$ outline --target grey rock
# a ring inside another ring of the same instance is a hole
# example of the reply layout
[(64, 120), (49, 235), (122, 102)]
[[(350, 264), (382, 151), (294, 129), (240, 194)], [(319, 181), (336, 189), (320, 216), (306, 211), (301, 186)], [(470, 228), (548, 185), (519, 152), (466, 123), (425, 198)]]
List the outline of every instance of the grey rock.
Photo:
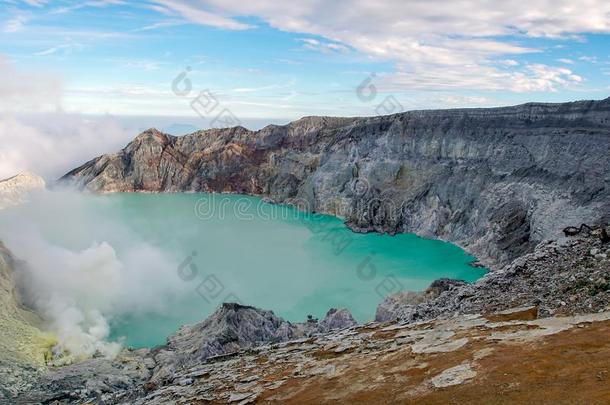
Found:
[(95, 401), (99, 402), (103, 395), (120, 392), (136, 394), (140, 393), (140, 385), (149, 380), (151, 374), (139, 356), (126, 352), (114, 361), (101, 358), (88, 360), (61, 368), (51, 368), (36, 382), (36, 388), (22, 394), (21, 397), (28, 403), (52, 403), (53, 401), (81, 403), (87, 401)]
[(328, 332), (334, 330), (348, 328), (357, 325), (357, 321), (353, 318), (352, 314), (346, 309), (339, 309), (331, 308), (327, 313), (325, 317), (319, 324), (319, 332)]
[(429, 300), (434, 299), (441, 295), (444, 292), (453, 290), (455, 288), (463, 286), (467, 284), (467, 283), (461, 280), (458, 280), (446, 278), (442, 278), (434, 281), (431, 284), (425, 291), (426, 298)]
[(409, 317), (409, 312), (413, 310), (416, 305), (425, 301), (425, 295), (423, 292), (403, 291), (391, 295), (385, 298), (378, 306), (376, 311), (375, 320), (377, 322), (381, 322), (392, 321), (398, 319), (404, 319)]
[(399, 319), (406, 319), (410, 318), (417, 307), (417, 305), (435, 299), (445, 292), (467, 284), (463, 281), (444, 278), (433, 281), (430, 286), (423, 292), (404, 291), (393, 294), (385, 298), (378, 306), (376, 312), (375, 321), (380, 322), (384, 322)]
[(274, 315), (272, 311), (267, 311), (234, 303), (223, 303), (219, 309), (204, 321), (194, 325), (182, 327), (177, 333), (169, 337), (165, 346), (158, 349), (155, 358), (157, 366), (152, 380), (156, 383), (161, 384), (172, 380), (175, 370), (194, 366), (202, 363), (214, 356), (235, 352), (242, 348), (251, 347), (255, 345), (270, 342), (279, 342), (295, 338), (297, 330), (292, 324)]
[(328, 331), (350, 327), (358, 324), (346, 309), (331, 309), (322, 322), (291, 323), (277, 316), (273, 312), (235, 303), (223, 303), (220, 308), (204, 321), (194, 325), (182, 327), (177, 333), (169, 337), (166, 345), (153, 351), (156, 367), (151, 381), (160, 385), (173, 381), (177, 370), (188, 368), (229, 355), (243, 349), (270, 343), (276, 343), (293, 340)]

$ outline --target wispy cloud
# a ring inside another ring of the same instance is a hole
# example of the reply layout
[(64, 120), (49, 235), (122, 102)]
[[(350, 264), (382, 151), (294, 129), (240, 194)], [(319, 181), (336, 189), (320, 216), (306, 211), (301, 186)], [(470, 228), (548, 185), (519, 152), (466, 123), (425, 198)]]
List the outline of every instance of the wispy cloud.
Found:
[(29, 15), (22, 14), (14, 17), (8, 20), (4, 23), (3, 30), (6, 33), (13, 33), (18, 32), (24, 29), (25, 25), (31, 18)]
[(517, 61), (512, 59), (507, 59), (499, 62), (502, 65), (511, 67), (520, 65), (521, 64)]
[(185, 22), (180, 20), (164, 20), (166, 21), (161, 21), (138, 28), (133, 30), (134, 32), (138, 32), (147, 31), (176, 26), (179, 26), (185, 24)]
[(165, 63), (151, 60), (131, 60), (129, 61), (123, 61), (122, 66), (126, 68), (139, 70), (148, 71), (158, 70)]
[(169, 0), (157, 0), (156, 2), (165, 7), (157, 10), (167, 12), (174, 12), (181, 16), (187, 20), (195, 23), (220, 28), (234, 30), (243, 30), (251, 28), (253, 26), (242, 23), (234, 19), (225, 17), (218, 13), (211, 12), (202, 8), (200, 4), (196, 5), (192, 5), (188, 2)]
[(595, 56), (582, 56), (578, 58), (581, 62), (582, 61), (594, 64), (598, 63), (598, 58)]
[(348, 47), (342, 44), (331, 42), (320, 41), (316, 39), (310, 38), (301, 38), (300, 41), (304, 43), (305, 48), (312, 50), (321, 52), (325, 53), (338, 52), (346, 52), (350, 49)]
[(122, 0), (93, 0), (91, 1), (86, 1), (71, 5), (67, 6), (60, 7), (49, 12), (51, 14), (64, 14), (72, 12), (80, 9), (89, 7), (98, 8), (105, 7), (111, 5), (121, 5), (126, 3)]
[(386, 91), (393, 91), (398, 88), (414, 90), (441, 90), (446, 89), (510, 91), (518, 93), (527, 92), (555, 92), (562, 88), (577, 86), (585, 80), (580, 76), (575, 74), (570, 69), (553, 67), (541, 64), (530, 64), (525, 66), (523, 70), (516, 71), (508, 70), (500, 70), (487, 66), (471, 66), (463, 68), (459, 67), (452, 68), (442, 67), (420, 69), (409, 71), (399, 71), (395, 73), (381, 76), (379, 88)]
[(36, 56), (45, 56), (60, 53), (65, 55), (73, 53), (72, 52), (84, 49), (84, 45), (79, 43), (70, 43), (68, 44), (64, 44), (48, 48), (44, 50), (35, 53)]
[(31, 6), (40, 7), (46, 3), (48, 2), (45, 0), (23, 0), (23, 2)]

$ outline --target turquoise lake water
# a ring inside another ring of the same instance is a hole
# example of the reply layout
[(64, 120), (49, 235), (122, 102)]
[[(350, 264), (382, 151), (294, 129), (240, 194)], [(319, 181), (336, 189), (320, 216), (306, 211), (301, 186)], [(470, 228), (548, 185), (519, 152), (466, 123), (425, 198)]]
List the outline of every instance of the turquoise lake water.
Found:
[[(396, 235), (358, 234), (349, 231), (339, 219), (330, 216), (306, 214), (289, 207), (266, 204), (259, 198), (228, 195), (190, 194), (112, 194), (100, 196), (84, 196), (74, 199), (52, 198), (27, 208), (28, 218), (49, 241), (72, 250), (86, 249), (91, 243), (105, 241), (113, 246), (119, 259), (128, 254), (128, 245), (137, 240), (153, 247), (169, 259), (171, 284), (180, 286), (180, 297), (166, 301), (160, 293), (153, 312), (141, 309), (116, 313), (111, 317), (112, 338), (122, 337), (127, 345), (139, 347), (161, 344), (182, 325), (205, 319), (222, 301), (235, 301), (271, 310), (290, 321), (304, 321), (309, 314), (321, 319), (330, 307), (347, 307), (360, 322), (373, 320), (377, 305), (385, 295), (402, 289), (423, 290), (434, 280), (443, 277), (474, 281), (486, 272), (468, 265), (474, 259), (456, 246), (407, 234)], [(131, 289), (132, 294), (147, 294), (147, 283), (159, 290), (156, 275), (151, 271), (143, 282)], [(5, 221), (19, 217), (18, 211), (9, 211), (0, 215), (0, 225)]]

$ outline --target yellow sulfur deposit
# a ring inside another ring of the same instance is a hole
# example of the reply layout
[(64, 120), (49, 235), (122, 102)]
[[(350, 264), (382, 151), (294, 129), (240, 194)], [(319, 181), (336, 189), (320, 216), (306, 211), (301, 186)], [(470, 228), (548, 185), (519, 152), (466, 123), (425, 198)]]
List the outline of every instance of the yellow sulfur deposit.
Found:
[(26, 364), (37, 367), (46, 365), (45, 359), (49, 356), (51, 347), (56, 344), (56, 339), (52, 336), (41, 331), (39, 327), (42, 322), (40, 317), (20, 304), (18, 295), (14, 288), (13, 278), (13, 271), (14, 259), (1, 242), (0, 244), (0, 363), (12, 364), (13, 363)]

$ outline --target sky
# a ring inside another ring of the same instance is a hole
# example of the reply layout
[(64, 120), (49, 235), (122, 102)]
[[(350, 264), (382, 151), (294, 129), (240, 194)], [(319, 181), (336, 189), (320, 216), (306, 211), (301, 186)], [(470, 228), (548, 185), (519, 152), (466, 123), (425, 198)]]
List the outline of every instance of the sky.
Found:
[[(117, 146), (139, 129), (155, 126), (178, 133), (193, 129), (239, 124), (255, 130), (269, 123), (282, 124), (307, 115), (368, 116), (415, 109), (502, 106), (532, 101), (559, 102), (583, 99), (602, 99), (610, 96), (610, 2), (599, 0), (505, 0), (353, 0), (280, 2), (268, 0), (155, 0), (147, 1), (93, 0), (85, 1), (5, 0), (0, 2), (0, 136), (23, 126), (43, 132), (42, 138), (54, 144), (61, 135), (65, 144), (81, 142), (83, 126), (88, 132), (85, 150), (103, 152)], [(105, 143), (94, 140), (109, 131)], [(6, 163), (5, 171), (15, 170), (15, 163)]]

